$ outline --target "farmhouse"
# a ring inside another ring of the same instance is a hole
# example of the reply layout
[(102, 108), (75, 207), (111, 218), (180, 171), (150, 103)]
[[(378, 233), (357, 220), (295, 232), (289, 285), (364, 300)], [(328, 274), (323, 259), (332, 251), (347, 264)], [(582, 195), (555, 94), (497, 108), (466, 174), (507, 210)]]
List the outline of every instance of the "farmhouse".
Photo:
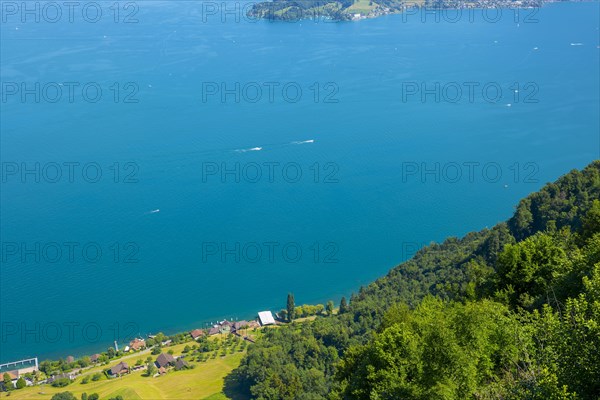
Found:
[(62, 379), (67, 379), (71, 380), (71, 381), (75, 379), (77, 375), (75, 373), (71, 372), (67, 373), (65, 373), (54, 375), (53, 375), (45, 381), (50, 384), (57, 380)]
[(203, 330), (199, 329), (195, 329), (190, 332), (191, 337), (195, 340), (196, 340), (201, 337), (205, 334)]
[(129, 368), (127, 363), (125, 362), (121, 362), (110, 368), (109, 373), (112, 376), (119, 376), (123, 374), (125, 374), (129, 372)]
[(188, 363), (182, 358), (178, 358), (175, 364), (175, 369), (178, 370), (184, 369), (189, 367)]
[(171, 365), (174, 365), (176, 361), (174, 357), (170, 354), (166, 353), (161, 353), (157, 358), (156, 362), (155, 363), (158, 368), (165, 368)]

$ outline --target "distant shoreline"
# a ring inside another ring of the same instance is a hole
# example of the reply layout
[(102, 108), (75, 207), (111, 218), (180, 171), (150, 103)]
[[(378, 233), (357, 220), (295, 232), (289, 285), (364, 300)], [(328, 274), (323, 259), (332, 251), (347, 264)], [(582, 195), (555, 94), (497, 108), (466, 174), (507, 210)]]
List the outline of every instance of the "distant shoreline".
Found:
[[(598, 2), (594, 0), (568, 0), (564, 1), (558, 0), (543, 1), (531, 0), (499, 0), (481, 1), (445, 0), (435, 3), (431, 0), (417, 1), (409, 3), (397, 0), (385, 0), (379, 2), (390, 6), (380, 5), (375, 2), (361, 0), (349, 7), (343, 7), (344, 0), (323, 0), (319, 2), (315, 6), (303, 8), (296, 6), (291, 0), (274, 0), (255, 3), (248, 13), (248, 17), (273, 21), (290, 22), (305, 20), (325, 19), (334, 22), (354, 21), (377, 18), (382, 16), (402, 14), (416, 16), (415, 10), (439, 11), (448, 10), (475, 10), (496, 9), (527, 10), (542, 8), (545, 4), (558, 3), (579, 3)], [(374, 4), (362, 8), (354, 6), (361, 4)]]

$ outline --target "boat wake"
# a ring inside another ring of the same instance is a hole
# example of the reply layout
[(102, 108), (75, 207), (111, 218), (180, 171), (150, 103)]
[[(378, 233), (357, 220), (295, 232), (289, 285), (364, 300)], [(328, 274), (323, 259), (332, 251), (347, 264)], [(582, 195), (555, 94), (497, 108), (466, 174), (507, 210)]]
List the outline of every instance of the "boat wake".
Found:
[(236, 152), (242, 153), (254, 151), (260, 151), (264, 149), (261, 147), (253, 147), (255, 148), (241, 149), (233, 150)]
[(314, 138), (309, 140), (301, 141), (295, 141), (290, 143), (296, 145), (306, 144), (310, 144), (315, 142)]

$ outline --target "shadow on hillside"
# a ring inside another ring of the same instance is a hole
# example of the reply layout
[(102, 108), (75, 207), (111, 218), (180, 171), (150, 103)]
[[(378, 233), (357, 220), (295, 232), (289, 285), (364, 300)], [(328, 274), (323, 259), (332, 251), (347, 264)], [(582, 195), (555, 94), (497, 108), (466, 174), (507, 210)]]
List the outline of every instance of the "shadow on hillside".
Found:
[(235, 400), (250, 400), (249, 387), (245, 384), (243, 379), (240, 373), (239, 368), (235, 368), (230, 374), (225, 377), (224, 387), (223, 391), (226, 396), (230, 399)]

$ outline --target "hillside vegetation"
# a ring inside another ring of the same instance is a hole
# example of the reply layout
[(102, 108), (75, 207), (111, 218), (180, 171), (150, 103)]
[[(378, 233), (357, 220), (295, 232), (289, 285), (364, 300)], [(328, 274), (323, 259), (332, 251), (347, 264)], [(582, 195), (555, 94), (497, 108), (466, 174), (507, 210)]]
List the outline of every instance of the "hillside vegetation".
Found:
[(262, 339), (249, 349), (240, 366), (227, 379), (229, 386), (259, 399), (599, 399), (600, 394), (600, 163), (596, 161), (581, 171), (573, 171), (521, 201), (511, 219), (492, 228), (423, 248), (410, 260), (398, 266), (351, 297), (349, 304), (341, 307), (338, 315), (266, 331)]

